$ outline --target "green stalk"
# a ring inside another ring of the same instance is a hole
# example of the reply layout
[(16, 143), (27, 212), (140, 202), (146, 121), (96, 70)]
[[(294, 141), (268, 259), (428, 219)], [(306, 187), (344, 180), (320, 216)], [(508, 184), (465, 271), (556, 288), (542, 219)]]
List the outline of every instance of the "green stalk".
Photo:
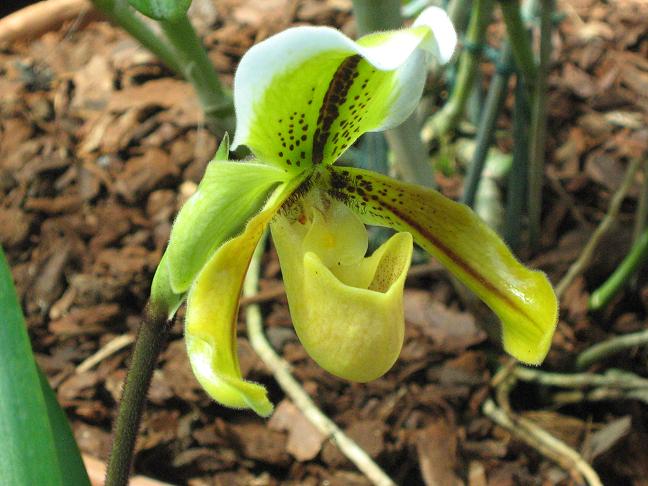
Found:
[[(584, 370), (594, 363), (631, 348), (648, 345), (648, 329), (634, 333), (613, 337), (608, 340), (598, 343), (587, 349), (579, 354), (576, 360), (576, 368), (580, 370)], [(616, 383), (611, 386), (617, 385), (615, 388), (621, 388)], [(635, 385), (635, 383), (629, 383), (629, 387)], [(637, 389), (644, 383), (639, 383)], [(611, 369), (608, 373), (612, 373)], [(620, 375), (619, 379), (623, 378)]]
[(429, 141), (439, 138), (455, 128), (463, 114), (473, 86), (476, 73), (478, 68), (485, 39), (485, 32), (490, 17), (491, 7), (491, 0), (474, 0), (464, 46), (460, 57), (456, 81), (451, 95), (444, 107), (427, 122), (423, 129), (423, 141)]
[(221, 129), (232, 128), (233, 124), (233, 107), (231, 97), (224, 90), (209, 58), (206, 51), (186, 15), (183, 15), (176, 19), (159, 22), (165, 35), (175, 50), (181, 67), (182, 74), (193, 85), (209, 123), (214, 127), (220, 127)]
[(429, 155), (424, 145), (420, 136), (420, 126), (414, 114), (413, 114), (400, 125), (385, 132), (385, 136), (394, 154), (400, 175), (405, 181), (429, 187), (435, 187), (436, 185), (432, 165), (429, 161)]
[(471, 0), (452, 0), (448, 3), (447, 12), (458, 33), (463, 33), (470, 17), (471, 5)]
[(176, 73), (182, 75), (182, 69), (173, 48), (157, 35), (142, 21), (138, 18), (132, 9), (125, 0), (91, 0), (96, 8), (140, 42), (145, 47), (154, 54), (168, 67)]
[(141, 325), (132, 355), (132, 359), (123, 388), (117, 419), (114, 428), (112, 449), (108, 465), (105, 486), (126, 486), (128, 482), (134, 449), (149, 386), (158, 357), (166, 340), (169, 329), (165, 312), (147, 305), (144, 320)]
[(618, 292), (631, 278), (637, 269), (645, 262), (648, 257), (648, 230), (644, 230), (640, 237), (632, 247), (630, 251), (606, 282), (591, 294), (589, 301), (589, 309), (593, 311), (597, 311), (605, 307)]
[(537, 78), (534, 84), (531, 117), (530, 154), (528, 206), (529, 216), (529, 238), (531, 247), (536, 248), (539, 243), (542, 202), (542, 187), (543, 183), (546, 133), (546, 96), (548, 75), (551, 51), (551, 39), (553, 0), (545, 0), (541, 4), (540, 64), (537, 73)]
[(498, 62), (498, 69), (491, 82), (478, 129), (475, 151), (472, 162), (469, 167), (464, 186), (463, 202), (473, 208), (479, 183), (489, 149), (493, 140), (496, 127), (496, 123), (507, 93), (508, 81), (510, 76), (511, 46), (507, 41), (502, 48)]
[(524, 84), (523, 78), (518, 75), (515, 92), (515, 100), (513, 116), (513, 124), (512, 137), (514, 142), (512, 167), (507, 182), (507, 203), (504, 236), (505, 240), (512, 248), (516, 248), (519, 244), (522, 225), (522, 216), (526, 198), (527, 172), (529, 153), (528, 129), (530, 116), (527, 90)]
[(633, 243), (637, 242), (643, 233), (648, 223), (648, 159), (643, 167), (643, 181), (638, 208), (635, 214), (635, 220), (633, 232)]
[[(648, 160), (644, 163), (643, 170), (643, 180), (639, 198), (638, 207), (635, 213), (632, 241), (633, 245), (638, 241), (648, 224)], [(635, 274), (631, 279), (629, 286), (634, 290), (637, 290), (637, 277)]]
[(511, 43), (514, 58), (516, 65), (521, 72), (528, 88), (533, 88), (537, 74), (537, 70), (528, 32), (522, 18), (519, 0), (500, 0), (500, 4), (508, 36)]
[(466, 107), (466, 119), (473, 126), (478, 127), (481, 119), (484, 108), (484, 90), (482, 89), (483, 83), (483, 74), (479, 69), (476, 73), (471, 92)]
[(359, 36), (373, 32), (383, 30), (396, 29), (402, 27), (402, 20), (400, 11), (401, 5), (400, 0), (353, 0), (353, 12), (355, 17)]
[[(413, 114), (399, 126), (387, 131), (385, 135), (394, 154), (401, 176), (407, 181), (433, 187), (435, 183), (432, 167), (429, 161), (429, 154), (420, 137), (420, 127), (415, 114)], [(401, 5), (400, 0), (353, 0), (353, 9), (358, 28), (358, 34), (362, 35), (372, 32), (399, 28), (403, 25), (400, 10)]]

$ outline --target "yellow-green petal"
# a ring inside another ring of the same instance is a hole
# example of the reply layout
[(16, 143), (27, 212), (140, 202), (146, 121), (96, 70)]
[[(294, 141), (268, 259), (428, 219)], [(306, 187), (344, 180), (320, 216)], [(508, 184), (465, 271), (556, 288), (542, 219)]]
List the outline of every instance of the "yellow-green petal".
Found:
[(263, 210), (249, 221), (243, 233), (222, 245), (211, 257), (199, 273), (188, 295), (185, 334), (188, 353), (193, 370), (199, 382), (212, 398), (223, 405), (236, 408), (249, 408), (264, 417), (273, 411), (264, 386), (244, 380), (241, 373), (237, 353), (236, 328), (240, 294), (245, 276), (254, 251), (267, 225), (295, 186), (291, 184), (281, 186)]
[(442, 63), (447, 61), (456, 43), (456, 36), (447, 15), (440, 9), (432, 7), (425, 11), (411, 28), (372, 35), (355, 42), (336, 30), (324, 27), (296, 27), (277, 34), (250, 49), (241, 60), (234, 80), (234, 97), (237, 119), (237, 130), (233, 145), (246, 144), (259, 158), (290, 172), (298, 172), (312, 165), (331, 163), (364, 132), (385, 129), (400, 123), (413, 111), (421, 95), (426, 75), (426, 58), (432, 54)]
[(501, 318), (504, 349), (523, 363), (540, 364), (548, 352), (557, 321), (558, 304), (552, 286), (542, 272), (529, 269), (519, 263), (501, 239), (466, 206), (452, 201), (433, 190), (402, 182), (367, 170), (330, 167), (332, 193), (356, 209), (366, 223), (390, 227), (411, 233), (418, 244), (435, 257), (485, 302)]
[(280, 261), (293, 323), (300, 340), (309, 354), (319, 365), (332, 374), (355, 382), (367, 382), (379, 377), (389, 370), (399, 355), (404, 336), (403, 288), (412, 253), (412, 239), (410, 233), (398, 233), (367, 258), (364, 257), (367, 246), (367, 235), (363, 223), (344, 205), (334, 200), (325, 201), (323, 205), (307, 208), (299, 217), (280, 216), (270, 225)]

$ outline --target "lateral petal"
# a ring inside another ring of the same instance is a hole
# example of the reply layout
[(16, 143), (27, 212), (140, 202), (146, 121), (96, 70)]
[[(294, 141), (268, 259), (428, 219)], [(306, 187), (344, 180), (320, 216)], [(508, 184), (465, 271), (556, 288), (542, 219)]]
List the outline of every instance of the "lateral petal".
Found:
[(504, 349), (523, 363), (540, 364), (548, 352), (557, 321), (558, 304), (552, 286), (542, 272), (531, 270), (519, 263), (501, 239), (466, 206), (452, 201), (433, 190), (395, 180), (373, 172), (359, 169), (330, 167), (332, 194), (355, 208), (365, 223), (391, 227), (400, 231), (409, 231), (419, 245), (435, 257), (485, 302), (501, 318)]
[(272, 199), (263, 210), (248, 222), (243, 233), (222, 245), (210, 258), (195, 279), (188, 296), (185, 335), (189, 358), (195, 375), (202, 386), (213, 399), (226, 406), (237, 408), (249, 408), (262, 416), (268, 416), (273, 408), (262, 385), (243, 380), (238, 360), (236, 330), (240, 293), (251, 258), (264, 230), (283, 202), (290, 196), (296, 185), (278, 187)]

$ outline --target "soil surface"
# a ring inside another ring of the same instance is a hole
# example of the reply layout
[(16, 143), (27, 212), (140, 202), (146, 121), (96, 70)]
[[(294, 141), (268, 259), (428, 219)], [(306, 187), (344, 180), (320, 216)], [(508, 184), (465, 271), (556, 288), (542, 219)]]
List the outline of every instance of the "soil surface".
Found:
[[(38, 37), (0, 46), (0, 242), (5, 248), (25, 311), (34, 350), (71, 421), (83, 453), (105, 461), (110, 447), (110, 432), (132, 342), (146, 302), (151, 278), (167, 241), (175, 213), (194, 190), (219, 141), (203, 125), (202, 114), (191, 87), (173, 75), (123, 31), (104, 21), (76, 21)], [(416, 265), (406, 289), (406, 339), (399, 361), (383, 378), (367, 384), (351, 384), (326, 374), (305, 354), (292, 329), (276, 256), (268, 247), (261, 282), (263, 320), (270, 343), (293, 365), (293, 372), (321, 409), (346, 431), (399, 484), (456, 485), (577, 484), (577, 476), (484, 415), (482, 405), (495, 394), (491, 380), (498, 367), (508, 361), (497, 342), (491, 342), (445, 272), (435, 263)], [(559, 0), (561, 17), (554, 38), (548, 102), (549, 124), (541, 248), (534, 252), (519, 250), (522, 257), (557, 283), (577, 257), (605, 213), (630, 161), (648, 151), (648, 4), (643, 0)], [(175, 484), (310, 484), (363, 485), (369, 482), (330, 441), (309, 425), (247, 343), (243, 314), (240, 320), (240, 359), (244, 375), (266, 385), (277, 408), (269, 421), (250, 413), (222, 408), (207, 397), (192, 375), (183, 344), (181, 309), (153, 380), (134, 465), (135, 472)], [(519, 414), (565, 442), (595, 467), (605, 484), (648, 485), (648, 415), (645, 401), (619, 393), (596, 398), (576, 390), (524, 383), (510, 389), (511, 406)], [(614, 270), (629, 247), (643, 177), (639, 173), (614, 227), (597, 249), (585, 272), (573, 281), (562, 298), (560, 321), (544, 370), (570, 374), (579, 353), (606, 338), (645, 329), (648, 306), (648, 281), (643, 273), (604, 310), (594, 314), (587, 311), (588, 296)], [(224, 82), (230, 84), (239, 58), (256, 42), (295, 24), (331, 25), (355, 36), (350, 0), (223, 0), (202, 2), (194, 21)], [(647, 349), (635, 347), (591, 365), (589, 371), (602, 373), (614, 367), (647, 377)], [(510, 153), (511, 98), (501, 119), (500, 149)], [(463, 177), (460, 171), (438, 179), (447, 195), (456, 196)], [(119, 349), (92, 363), (84, 361), (117, 339)], [(494, 44), (502, 35), (501, 23), (491, 31)], [(484, 62), (485, 72), (493, 72), (492, 64)]]

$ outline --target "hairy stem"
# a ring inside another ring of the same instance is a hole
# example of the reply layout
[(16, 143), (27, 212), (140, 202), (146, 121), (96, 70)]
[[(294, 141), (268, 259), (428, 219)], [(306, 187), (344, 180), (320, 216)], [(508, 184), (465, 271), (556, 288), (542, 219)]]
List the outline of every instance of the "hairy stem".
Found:
[(133, 454), (149, 387), (154, 369), (159, 355), (166, 340), (169, 328), (165, 313), (147, 306), (133, 352), (130, 366), (124, 385), (117, 418), (114, 428), (112, 449), (108, 465), (105, 486), (127, 486)]

